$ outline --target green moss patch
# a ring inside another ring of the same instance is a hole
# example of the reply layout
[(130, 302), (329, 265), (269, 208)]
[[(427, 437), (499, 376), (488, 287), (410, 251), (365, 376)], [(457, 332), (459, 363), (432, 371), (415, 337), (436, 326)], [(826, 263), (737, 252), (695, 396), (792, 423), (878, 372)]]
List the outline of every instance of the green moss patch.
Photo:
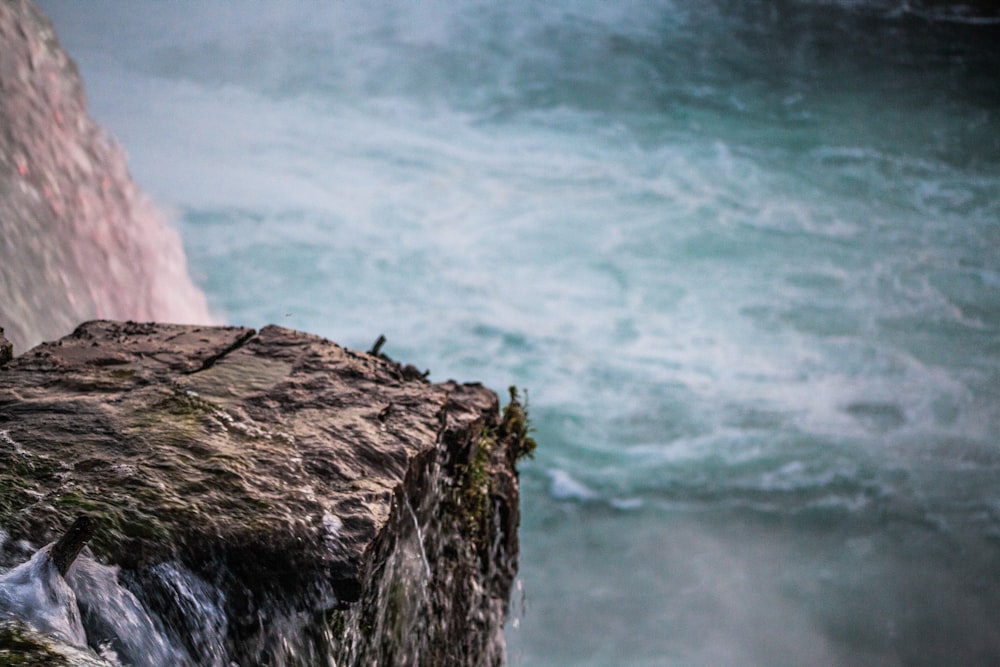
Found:
[(10, 622), (0, 622), (0, 665), (23, 667), (58, 667), (71, 664), (67, 658), (58, 652), (42, 637), (29, 631), (21, 625)]

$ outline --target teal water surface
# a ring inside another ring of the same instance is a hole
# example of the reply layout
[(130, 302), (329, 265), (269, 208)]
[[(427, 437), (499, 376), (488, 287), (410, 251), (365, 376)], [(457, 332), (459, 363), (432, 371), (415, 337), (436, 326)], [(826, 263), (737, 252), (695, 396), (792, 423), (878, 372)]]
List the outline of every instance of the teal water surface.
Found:
[(381, 332), (389, 355), (431, 369), (432, 376), (527, 388), (540, 451), (523, 469), (522, 564), (508, 640), (513, 665), (987, 665), (1000, 663), (1000, 169), (1000, 24), (946, 12), (913, 11), (905, 3), (807, 1), (475, 3), (83, 4), (42, 2), (84, 75), (93, 114), (123, 142), (137, 180), (174, 217), (184, 236), (192, 271), (216, 310), (236, 325), (284, 324), (366, 350)]

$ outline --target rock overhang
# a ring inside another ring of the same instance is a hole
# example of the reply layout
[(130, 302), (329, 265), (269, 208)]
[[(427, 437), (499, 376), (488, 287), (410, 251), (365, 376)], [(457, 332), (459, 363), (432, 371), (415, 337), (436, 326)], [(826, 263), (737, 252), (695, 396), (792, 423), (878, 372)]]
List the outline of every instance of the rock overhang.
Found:
[[(92, 321), (58, 341), (43, 344), (12, 360), (0, 373), (0, 475), (6, 478), (0, 493), (0, 521), (13, 536), (44, 544), (79, 512), (91, 513), (101, 525), (93, 544), (98, 557), (136, 571), (165, 560), (178, 560), (194, 568), (221, 561), (248, 589), (293, 588), (313, 586), (318, 575), (331, 586), (338, 604), (353, 602), (361, 593), (374, 548), (415, 466), (465, 455), (484, 430), (498, 427), (498, 400), (493, 392), (478, 384), (430, 383), (384, 357), (349, 350), (316, 336), (271, 325), (260, 329)], [(462, 470), (454, 461), (445, 468)], [(446, 448), (465, 450), (447, 455)]]

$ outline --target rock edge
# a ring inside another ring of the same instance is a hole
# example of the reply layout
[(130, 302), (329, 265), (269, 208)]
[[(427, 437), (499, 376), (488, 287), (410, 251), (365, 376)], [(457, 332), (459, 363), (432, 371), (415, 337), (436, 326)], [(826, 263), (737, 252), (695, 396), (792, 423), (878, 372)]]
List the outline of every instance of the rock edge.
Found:
[[(330, 655), (340, 664), (500, 664), (504, 661), (503, 624), (517, 563), (518, 485), (515, 461), (527, 448), (523, 415), (516, 403), (501, 417), (497, 395), (479, 384), (430, 383), (387, 358), (348, 350), (319, 337), (275, 326), (260, 329), (92, 321), (59, 341), (43, 344), (0, 367), (0, 523), (12, 539), (44, 544), (84, 511), (99, 525), (91, 544), (98, 559), (122, 566), (123, 580), (182, 639), (185, 633), (183, 609), (174, 608), (151, 574), (160, 563), (176, 563), (219, 588), (229, 623), (222, 642), (227, 657), (243, 665), (280, 657), (287, 664), (308, 664), (317, 655)], [(299, 618), (298, 645), (282, 653), (283, 638), (263, 618)]]

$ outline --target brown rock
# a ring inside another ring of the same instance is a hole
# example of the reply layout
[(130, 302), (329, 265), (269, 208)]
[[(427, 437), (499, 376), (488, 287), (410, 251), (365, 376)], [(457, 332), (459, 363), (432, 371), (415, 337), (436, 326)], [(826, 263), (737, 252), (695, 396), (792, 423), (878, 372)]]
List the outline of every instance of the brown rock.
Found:
[[(136, 593), (181, 636), (186, 618), (178, 602), (155, 590), (153, 570), (162, 563), (177, 563), (216, 587), (225, 603), (227, 656), (240, 664), (258, 664), (264, 656), (290, 664), (311, 664), (316, 655), (333, 655), (339, 664), (426, 664), (498, 665), (503, 659), (503, 624), (517, 560), (518, 490), (514, 459), (524, 450), (522, 424), (500, 418), (496, 394), (479, 385), (431, 384), (389, 360), (348, 350), (316, 336), (272, 326), (260, 330), (93, 321), (58, 342), (44, 344), (9, 362), (0, 374), (0, 525), (15, 539), (45, 544), (82, 511), (92, 516), (99, 527), (90, 544), (100, 560), (122, 566)], [(298, 620), (294, 647), (275, 628), (277, 618)]]

